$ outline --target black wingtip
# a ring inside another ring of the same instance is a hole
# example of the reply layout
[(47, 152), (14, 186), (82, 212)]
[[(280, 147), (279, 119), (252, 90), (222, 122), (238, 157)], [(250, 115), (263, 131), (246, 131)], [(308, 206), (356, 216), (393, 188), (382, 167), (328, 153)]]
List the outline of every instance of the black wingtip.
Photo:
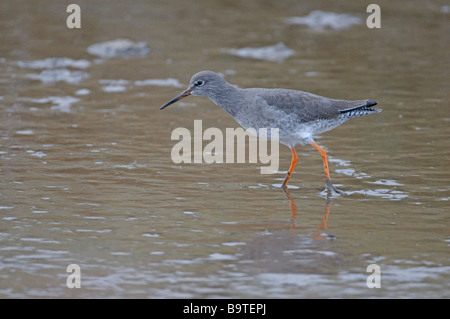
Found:
[(367, 100), (366, 105), (364, 106), (369, 107), (376, 105), (377, 105), (377, 101), (375, 100)]
[(351, 118), (368, 114), (381, 112), (383, 110), (376, 108), (372, 106), (377, 105), (377, 101), (373, 100), (365, 100), (365, 104), (364, 104), (360, 106), (342, 110), (340, 110), (340, 114), (346, 117), (347, 118)]

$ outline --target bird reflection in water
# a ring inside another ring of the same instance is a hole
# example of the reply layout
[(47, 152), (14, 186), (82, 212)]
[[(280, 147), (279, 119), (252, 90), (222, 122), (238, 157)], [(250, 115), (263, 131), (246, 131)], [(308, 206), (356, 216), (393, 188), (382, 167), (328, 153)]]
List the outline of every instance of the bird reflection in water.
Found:
[[(331, 236), (323, 232), (323, 230), (327, 230), (327, 223), (330, 212), (330, 205), (333, 198), (331, 192), (327, 191), (325, 206), (325, 211), (320, 225), (317, 230), (313, 231), (312, 238), (315, 239), (325, 239), (334, 238), (334, 236)], [(296, 221), (298, 214), (297, 208), (294, 200), (290, 194), (287, 188), (283, 188), (288, 200), (291, 213), (291, 229), (296, 229)]]

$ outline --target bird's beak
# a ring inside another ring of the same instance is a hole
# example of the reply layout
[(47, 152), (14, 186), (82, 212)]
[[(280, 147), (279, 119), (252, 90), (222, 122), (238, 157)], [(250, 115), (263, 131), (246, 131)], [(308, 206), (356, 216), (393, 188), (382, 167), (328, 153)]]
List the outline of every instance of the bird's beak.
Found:
[(163, 105), (163, 106), (160, 107), (160, 111), (161, 110), (170, 105), (192, 94), (192, 89), (188, 89), (186, 90), (176, 97)]

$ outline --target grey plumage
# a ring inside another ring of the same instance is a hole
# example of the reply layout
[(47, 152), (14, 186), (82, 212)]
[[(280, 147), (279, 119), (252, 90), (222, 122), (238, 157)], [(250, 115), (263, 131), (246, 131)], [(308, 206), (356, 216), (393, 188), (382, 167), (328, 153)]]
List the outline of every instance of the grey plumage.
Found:
[(203, 71), (194, 75), (191, 79), (188, 89), (175, 98), (163, 105), (161, 109), (189, 95), (206, 96), (228, 113), (245, 129), (253, 128), (257, 131), (262, 128), (279, 128), (279, 141), (290, 147), (293, 153), (293, 158), (290, 169), (283, 184), (284, 188), (297, 162), (294, 145), (309, 143), (319, 151), (323, 159), (327, 183), (333, 190), (337, 191), (331, 183), (329, 176), (326, 152), (314, 142), (313, 136), (332, 129), (352, 118), (368, 114), (380, 112), (382, 110), (371, 107), (378, 103), (373, 100), (346, 100), (332, 99), (307, 92), (285, 89), (248, 88), (244, 89), (238, 88), (228, 83), (218, 74), (211, 71)]
[[(238, 88), (228, 83), (219, 75), (211, 71), (203, 71), (193, 75), (187, 92), (192, 95), (206, 96), (232, 116), (245, 129), (252, 128), (256, 130), (263, 128), (279, 128), (280, 136), (280, 142), (289, 146), (300, 144), (310, 143), (314, 135), (330, 130), (352, 118), (381, 111), (370, 106), (376, 105), (376, 101), (370, 100), (361, 100), (353, 101), (332, 99), (307, 92), (285, 89), (248, 88), (244, 89)], [(180, 96), (162, 106), (163, 108), (177, 101)]]

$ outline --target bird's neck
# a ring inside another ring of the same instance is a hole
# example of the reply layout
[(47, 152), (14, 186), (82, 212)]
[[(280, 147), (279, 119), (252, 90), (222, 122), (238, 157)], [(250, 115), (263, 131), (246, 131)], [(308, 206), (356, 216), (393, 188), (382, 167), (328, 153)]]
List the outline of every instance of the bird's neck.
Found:
[(225, 85), (221, 86), (220, 90), (217, 90), (214, 95), (209, 97), (212, 101), (223, 109), (228, 113), (233, 116), (237, 113), (239, 103), (236, 102), (240, 99), (241, 94), (241, 90), (227, 83)]

